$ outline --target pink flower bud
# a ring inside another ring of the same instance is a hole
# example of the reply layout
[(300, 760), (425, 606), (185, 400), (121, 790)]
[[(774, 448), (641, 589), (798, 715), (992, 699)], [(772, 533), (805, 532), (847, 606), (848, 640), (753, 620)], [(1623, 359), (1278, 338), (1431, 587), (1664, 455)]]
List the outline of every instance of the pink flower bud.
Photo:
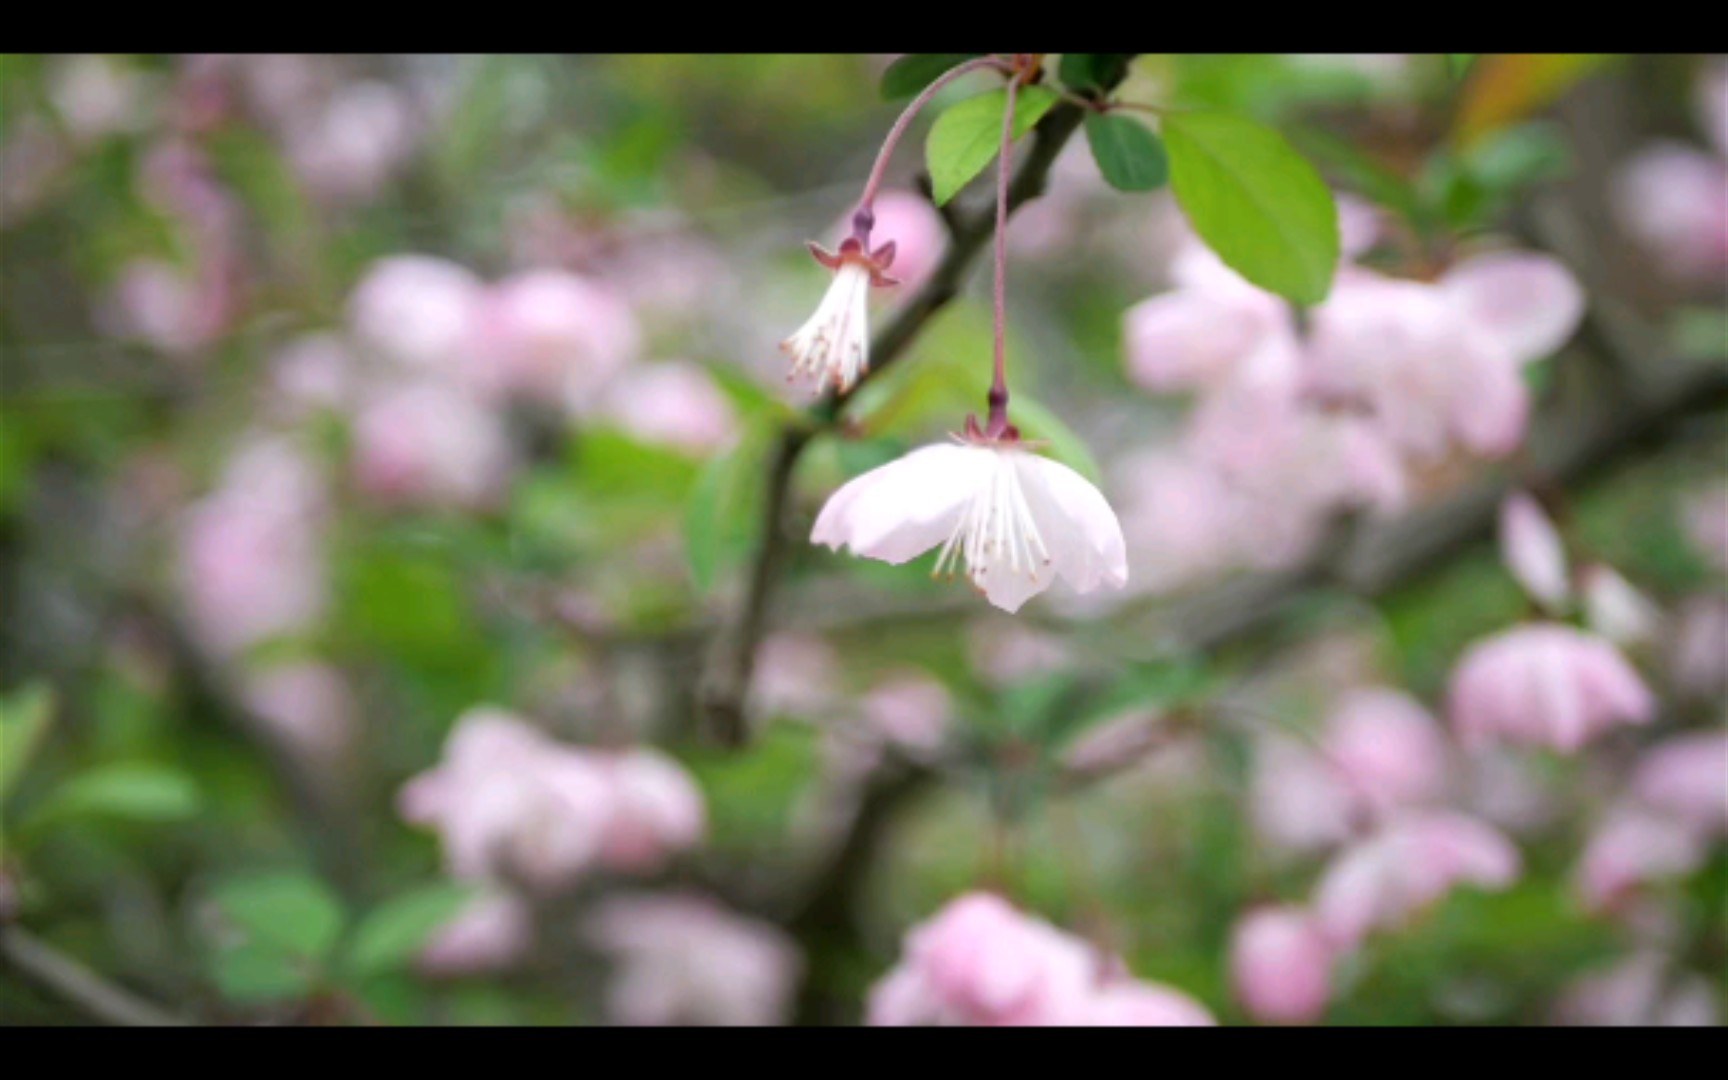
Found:
[(1311, 1024), (1322, 1016), (1330, 996), (1331, 946), (1306, 911), (1292, 907), (1267, 907), (1250, 912), (1237, 925), (1232, 938), (1230, 964), (1232, 982), (1237, 999), (1251, 1016), (1266, 1023)]
[[(893, 242), (895, 253), (891, 271), (901, 284), (898, 294), (904, 296), (917, 289), (935, 266), (942, 252), (945, 234), (939, 215), (926, 199), (913, 192), (890, 190), (877, 194), (873, 208), (875, 219), (871, 235), (872, 246)], [(836, 244), (850, 235), (853, 229), (849, 213), (836, 230)]]

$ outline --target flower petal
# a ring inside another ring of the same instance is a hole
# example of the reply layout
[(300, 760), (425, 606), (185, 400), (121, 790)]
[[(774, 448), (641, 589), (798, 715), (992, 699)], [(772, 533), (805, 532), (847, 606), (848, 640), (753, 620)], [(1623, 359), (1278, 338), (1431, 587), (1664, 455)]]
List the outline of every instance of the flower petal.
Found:
[(1127, 583), (1126, 546), (1118, 519), (1100, 491), (1077, 472), (1052, 459), (1028, 453), (1014, 454), (1014, 461), (1040, 533), (1050, 551), (1055, 570), (1078, 592), (1088, 592), (1103, 584), (1119, 589)]
[(1572, 273), (1562, 263), (1545, 255), (1498, 251), (1465, 259), (1446, 274), (1441, 285), (1465, 314), (1473, 318), (1521, 364), (1550, 355), (1575, 331), (1585, 305), (1583, 290)]
[(942, 444), (926, 447), (850, 481), (831, 497), (814, 524), (811, 541), (837, 550), (848, 545), (854, 553), (894, 564), (904, 563), (948, 539), (964, 509), (995, 466), (993, 451), (964, 446)]

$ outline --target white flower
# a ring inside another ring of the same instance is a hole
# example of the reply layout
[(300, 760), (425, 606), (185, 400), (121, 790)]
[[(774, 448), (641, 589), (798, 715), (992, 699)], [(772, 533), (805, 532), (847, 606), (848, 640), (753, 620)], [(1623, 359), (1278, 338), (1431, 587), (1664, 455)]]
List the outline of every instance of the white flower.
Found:
[(1077, 592), (1088, 592), (1104, 584), (1120, 589), (1128, 578), (1124, 542), (1118, 519), (1098, 489), (1068, 467), (1028, 451), (1015, 440), (930, 446), (852, 480), (832, 496), (815, 523), (811, 541), (899, 565), (941, 544), (936, 573), (963, 565), (973, 584), (996, 606), (1011, 613), (1061, 575)]
[(894, 262), (894, 243), (889, 243), (869, 254), (856, 239), (848, 239), (836, 253), (828, 253), (813, 243), (810, 249), (820, 263), (836, 272), (831, 285), (812, 317), (780, 346), (792, 357), (791, 377), (811, 377), (819, 387), (827, 383), (840, 393), (848, 392), (868, 368), (868, 338), (867, 301), (870, 286), (896, 284), (883, 272)]

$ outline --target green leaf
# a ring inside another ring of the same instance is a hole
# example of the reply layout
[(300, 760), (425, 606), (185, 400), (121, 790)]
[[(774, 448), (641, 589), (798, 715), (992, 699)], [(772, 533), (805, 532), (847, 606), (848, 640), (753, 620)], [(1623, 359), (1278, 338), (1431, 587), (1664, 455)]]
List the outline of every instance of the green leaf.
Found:
[(1089, 113), (1085, 119), (1085, 131), (1089, 147), (1103, 177), (1112, 186), (1127, 193), (1156, 190), (1168, 180), (1168, 160), (1161, 142), (1144, 124), (1120, 115)]
[(1445, 54), (1447, 58), (1449, 71), (1455, 80), (1462, 79), (1467, 72), (1478, 54)]
[(895, 61), (885, 70), (880, 83), (880, 91), (883, 98), (890, 101), (912, 97), (921, 91), (938, 77), (962, 62), (981, 55), (975, 54), (906, 54)]
[(1328, 294), (1339, 256), (1337, 213), (1332, 196), (1318, 172), (1275, 131), (1244, 118), (1224, 113), (1196, 112), (1169, 115), (1162, 124), (1175, 196), (1193, 228), (1223, 262), (1254, 284), (1304, 306), (1319, 303)]
[(443, 882), (407, 891), (384, 902), (367, 914), (356, 929), (346, 955), (346, 966), (353, 975), (366, 977), (384, 973), (404, 966), (416, 955), (432, 934), (459, 914), (475, 895), (473, 888), (453, 883)]
[(1062, 54), (1058, 67), (1058, 76), (1061, 82), (1070, 89), (1083, 93), (1101, 91), (1120, 82), (1126, 73), (1131, 54)]
[[(942, 113), (933, 124), (926, 141), (926, 162), (932, 181), (934, 201), (939, 205), (946, 203), (985, 168), (996, 156), (1000, 144), (1006, 89), (976, 96), (957, 103)], [(1015, 140), (1025, 134), (1059, 99), (1056, 93), (1043, 87), (1029, 86), (1017, 91), (1012, 133)]]
[(738, 561), (753, 549), (759, 529), (763, 471), (762, 462), (767, 440), (761, 429), (751, 429), (732, 449), (710, 460), (698, 476), (688, 502), (684, 520), (685, 553), (696, 589), (704, 593), (712, 588), (722, 568)]
[(227, 881), (216, 890), (212, 900), (225, 919), (246, 935), (247, 944), (302, 958), (320, 958), (327, 954), (338, 938), (345, 920), (341, 905), (327, 887), (316, 878), (295, 870), (257, 874)]
[(222, 950), (211, 958), (212, 975), (223, 996), (234, 1003), (260, 1005), (295, 1000), (306, 996), (312, 988), (314, 972), (304, 959), (283, 953), (267, 946), (248, 944)]
[(69, 817), (104, 816), (141, 822), (162, 823), (189, 819), (198, 812), (201, 800), (193, 782), (183, 774), (161, 766), (144, 763), (125, 763), (94, 767), (74, 777), (58, 787), (37, 812), (36, 821)]
[(1036, 400), (1020, 392), (1015, 392), (1009, 407), (1010, 418), (1024, 439), (1046, 443), (1041, 452), (1073, 469), (1095, 484), (1101, 481), (1101, 472), (1095, 459), (1082, 439), (1053, 412)]
[(51, 686), (44, 682), (34, 682), (20, 688), (0, 699), (0, 801), (5, 798), (13, 783), (33, 756), (50, 725), (55, 710), (55, 697)]

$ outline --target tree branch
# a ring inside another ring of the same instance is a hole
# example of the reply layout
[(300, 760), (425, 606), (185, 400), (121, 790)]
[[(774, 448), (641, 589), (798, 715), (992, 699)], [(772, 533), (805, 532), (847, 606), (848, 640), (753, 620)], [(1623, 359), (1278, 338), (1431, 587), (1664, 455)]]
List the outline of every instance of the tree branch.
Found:
[(168, 1012), (107, 981), (103, 977), (17, 926), (0, 926), (0, 957), (34, 982), (77, 1007), (91, 1018), (109, 1025), (141, 1027), (186, 1026), (189, 1021)]
[[(995, 202), (971, 215), (944, 213), (952, 234), (943, 258), (927, 280), (870, 342), (870, 368), (847, 393), (829, 392), (800, 419), (786, 424), (781, 431), (768, 466), (768, 479), (759, 530), (761, 539), (751, 569), (747, 590), (734, 621), (717, 632), (697, 698), (712, 735), (725, 745), (739, 746), (748, 739), (747, 698), (758, 646), (764, 636), (771, 597), (786, 558), (787, 540), (785, 524), (794, 470), (805, 448), (818, 433), (836, 427), (846, 406), (865, 385), (899, 360), (930, 320), (957, 296), (967, 272), (994, 229)], [(1085, 117), (1085, 108), (1067, 101), (1052, 109), (1035, 128), (1030, 151), (1009, 186), (1007, 207), (1010, 214), (1043, 191), (1058, 154)]]

